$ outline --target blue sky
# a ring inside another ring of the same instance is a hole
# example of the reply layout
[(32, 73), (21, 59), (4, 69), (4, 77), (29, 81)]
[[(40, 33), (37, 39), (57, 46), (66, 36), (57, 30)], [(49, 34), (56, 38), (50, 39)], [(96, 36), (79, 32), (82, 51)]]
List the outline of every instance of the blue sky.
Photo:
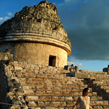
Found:
[[(71, 40), (72, 46), (72, 52), (71, 56), (68, 57), (68, 64), (74, 64), (77, 66), (79, 66), (79, 69), (89, 70), (98, 71), (102, 71), (103, 68), (108, 66), (109, 62), (109, 0), (49, 0), (49, 2), (54, 3), (56, 6), (58, 10), (58, 14), (62, 22), (64, 27), (68, 34), (69, 39)], [(8, 19), (12, 18), (16, 12), (17, 12), (21, 11), (24, 6), (31, 6), (38, 5), (38, 3), (42, 0), (0, 0), (0, 24), (1, 24)]]

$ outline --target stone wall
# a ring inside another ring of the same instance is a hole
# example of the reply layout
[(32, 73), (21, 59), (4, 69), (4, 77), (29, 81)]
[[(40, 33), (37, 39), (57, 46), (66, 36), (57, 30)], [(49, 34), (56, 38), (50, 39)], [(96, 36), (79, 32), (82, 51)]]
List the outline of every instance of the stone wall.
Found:
[(109, 64), (107, 68), (103, 68), (103, 72), (107, 72), (109, 75)]
[[(11, 102), (7, 96), (7, 92), (9, 91), (8, 81), (7, 76), (8, 78), (10, 74), (9, 73), (11, 72), (7, 72), (10, 70), (4, 68), (9, 64), (9, 61), (13, 61), (13, 55), (9, 53), (12, 51), (8, 49), (7, 48), (4, 52), (6, 53), (0, 52), (0, 103), (1, 101), (0, 105), (0, 109), (7, 109), (11, 106), (7, 104), (10, 103), (11, 103)], [(3, 103), (8, 103), (6, 104), (1, 104)]]
[(18, 42), (14, 43), (15, 42), (11, 43), (2, 44), (0, 48), (0, 52), (4, 52), (5, 50), (3, 49), (11, 49), (11, 53), (13, 54), (14, 58), (14, 60), (21, 62), (26, 62), (34, 64), (40, 64), (48, 66), (49, 64), (49, 56), (56, 56), (56, 62), (55, 66), (60, 67), (65, 67), (63, 66), (67, 65), (67, 52), (63, 49), (62, 48), (51, 45), (38, 43), (22, 43), (24, 42), (20, 43)]
[[(10, 103), (10, 102), (7, 96), (6, 95), (9, 89), (7, 79), (5, 73), (4, 67), (1, 61), (0, 62), (0, 102), (4, 103)], [(9, 107), (9, 105), (2, 104), (0, 103), (0, 109), (8, 109)]]

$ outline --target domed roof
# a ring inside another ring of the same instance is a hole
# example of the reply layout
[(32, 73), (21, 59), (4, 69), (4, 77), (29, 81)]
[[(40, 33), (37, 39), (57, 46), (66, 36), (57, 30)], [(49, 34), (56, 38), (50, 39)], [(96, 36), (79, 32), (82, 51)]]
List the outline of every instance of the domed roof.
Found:
[(0, 41), (7, 41), (28, 40), (34, 41), (36, 37), (37, 36), (50, 37), (55, 39), (60, 40), (67, 44), (71, 46), (71, 42), (70, 41), (67, 37), (67, 33), (63, 27), (62, 22), (60, 20), (59, 16), (57, 14), (57, 9), (55, 5), (47, 1), (43, 1), (38, 4), (39, 5), (34, 5), (33, 7), (25, 6), (21, 11), (16, 13), (14, 16), (14, 17), (0, 25)]
[(32, 7), (26, 6), (19, 12), (15, 14), (15, 16), (11, 19), (3, 23), (0, 27), (0, 37), (4, 37), (7, 33), (36, 33), (39, 29), (46, 30), (53, 30), (51, 31), (55, 30), (59, 32), (63, 31), (62, 33), (64, 32), (67, 37), (67, 34), (63, 27), (62, 22), (60, 20), (59, 16), (57, 14), (57, 10), (55, 5), (50, 3), (47, 1), (43, 1), (39, 3), (39, 4)]

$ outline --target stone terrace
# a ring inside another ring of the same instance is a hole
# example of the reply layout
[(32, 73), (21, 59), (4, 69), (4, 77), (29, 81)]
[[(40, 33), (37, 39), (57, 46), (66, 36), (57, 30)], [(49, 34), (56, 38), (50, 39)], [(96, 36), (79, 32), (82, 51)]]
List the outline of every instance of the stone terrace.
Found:
[[(70, 71), (66, 70), (63, 68), (47, 66), (24, 63), (19, 63), (15, 61), (11, 62), (7, 63), (9, 64), (4, 64), (2, 63), (1, 69), (2, 75), (0, 79), (2, 84), (4, 80), (8, 82), (3, 84), (7, 84), (7, 90), (3, 91), (0, 92), (4, 94), (0, 97), (1, 99), (3, 95), (6, 100), (5, 101), (0, 99), (2, 103), (3, 102), (12, 103), (13, 105), (9, 108), (12, 109), (22, 109), (20, 108), (27, 109), (72, 109), (72, 108), (76, 101), (78, 97), (82, 95), (82, 90), (89, 85), (88, 83), (87, 85), (88, 78), (87, 81), (84, 81), (84, 79), (78, 79), (74, 77), (69, 77), (71, 76), (65, 75), (70, 73)], [(91, 97), (91, 106), (95, 107), (93, 108), (96, 109), (109, 109), (108, 100), (101, 96), (97, 96), (99, 95), (97, 90), (93, 91), (95, 89), (91, 88), (93, 89), (90, 88), (90, 92), (89, 96)], [(5, 85), (1, 84), (0, 85), (5, 89)], [(5, 98), (5, 95), (7, 92), (7, 96)], [(90, 87), (92, 85), (90, 81)]]

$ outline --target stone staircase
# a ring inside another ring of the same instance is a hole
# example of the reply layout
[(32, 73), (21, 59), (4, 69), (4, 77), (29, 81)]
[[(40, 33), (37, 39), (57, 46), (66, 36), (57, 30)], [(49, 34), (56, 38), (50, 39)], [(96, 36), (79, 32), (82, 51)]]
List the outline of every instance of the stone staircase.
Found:
[[(87, 87), (88, 87), (88, 84), (85, 85), (83, 79), (78, 79), (74, 77), (67, 76), (68, 73), (71, 73), (63, 68), (61, 68), (48, 66), (31, 64), (25, 63), (20, 63), (15, 61), (13, 62), (9, 62), (9, 64), (8, 65), (4, 65), (5, 73), (8, 78), (8, 85), (10, 89), (7, 95), (11, 100), (14, 105), (9, 108), (12, 109), (22, 109), (20, 108), (27, 109), (72, 109), (72, 108), (76, 102), (77, 98), (82, 95), (82, 90)], [(109, 109), (108, 100), (103, 99), (102, 96), (98, 96), (97, 92), (94, 92), (90, 87), (90, 91), (89, 95), (91, 99), (91, 101), (90, 105), (96, 109)]]
[(92, 87), (93, 91), (96, 91), (98, 94), (99, 95), (103, 97), (103, 99), (108, 100), (109, 102), (109, 74), (108, 76), (107, 72), (100, 72), (88, 71), (82, 70), (79, 72), (86, 74), (88, 74), (89, 77), (90, 78), (86, 80), (88, 84), (89, 87)]

